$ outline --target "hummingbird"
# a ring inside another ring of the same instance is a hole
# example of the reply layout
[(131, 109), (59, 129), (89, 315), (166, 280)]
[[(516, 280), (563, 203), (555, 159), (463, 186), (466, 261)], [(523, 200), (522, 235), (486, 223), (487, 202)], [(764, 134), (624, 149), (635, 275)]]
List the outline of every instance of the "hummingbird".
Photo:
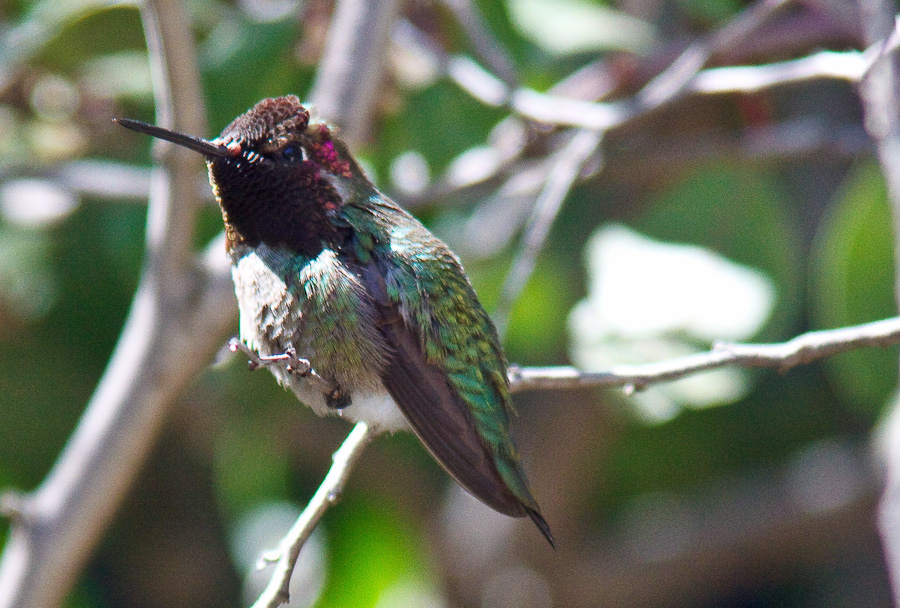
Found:
[(264, 99), (229, 124), (216, 139), (209, 140), (129, 119), (116, 119), (122, 126), (193, 150), (205, 156), (212, 188), (221, 209), (239, 310), (240, 339), (264, 358), (291, 352), (307, 360), (334, 390), (327, 391), (280, 366), (269, 367), (279, 382), (320, 415), (338, 414), (352, 421), (363, 421), (375, 430), (392, 432), (411, 428), (434, 458), (462, 487), (494, 510), (512, 517), (529, 517), (552, 547), (555, 541), (531, 492), (509, 429), (512, 406), (505, 356), (494, 324), (480, 303), (459, 259), (442, 241), (372, 184), (331, 125), (312, 116), (295, 95)]

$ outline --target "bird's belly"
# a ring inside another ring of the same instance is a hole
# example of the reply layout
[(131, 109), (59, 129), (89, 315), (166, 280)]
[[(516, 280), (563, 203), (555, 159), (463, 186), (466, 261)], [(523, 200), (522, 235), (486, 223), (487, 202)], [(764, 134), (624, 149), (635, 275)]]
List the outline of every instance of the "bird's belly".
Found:
[[(326, 377), (335, 377), (334, 370), (321, 368), (324, 361), (335, 359), (316, 350), (316, 342), (323, 337), (313, 334), (305, 336), (296, 329), (302, 325), (302, 303), (289, 290), (281, 276), (255, 253), (249, 253), (236, 262), (232, 272), (240, 313), (240, 334), (243, 341), (261, 355), (268, 356), (284, 353), (288, 348), (296, 349), (296, 356), (309, 359), (316, 371)], [(350, 394), (351, 404), (339, 410), (327, 405), (323, 394), (303, 378), (290, 373), (280, 364), (269, 368), (282, 385), (291, 389), (299, 399), (319, 415), (336, 415), (354, 422), (361, 421), (385, 431), (409, 429), (408, 423), (390, 395), (384, 390), (379, 377), (365, 378), (364, 382), (346, 381), (340, 388)], [(333, 341), (344, 339), (340, 331), (323, 338)], [(334, 361), (331, 366), (341, 366), (341, 361)]]
[(342, 411), (342, 415), (354, 421), (364, 421), (370, 426), (389, 432), (400, 430), (410, 430), (408, 422), (391, 396), (387, 392), (356, 395), (352, 396), (352, 404)]
[[(351, 394), (351, 404), (341, 409), (337, 409), (327, 406), (322, 394), (310, 389), (309, 383), (304, 382), (302, 378), (291, 377), (287, 382), (281, 381), (285, 386), (289, 386), (299, 399), (320, 416), (335, 415), (352, 422), (364, 421), (371, 427), (387, 432), (402, 430), (410, 430), (408, 423), (391, 396), (386, 392), (359, 392)], [(280, 376), (277, 370), (275, 376)]]

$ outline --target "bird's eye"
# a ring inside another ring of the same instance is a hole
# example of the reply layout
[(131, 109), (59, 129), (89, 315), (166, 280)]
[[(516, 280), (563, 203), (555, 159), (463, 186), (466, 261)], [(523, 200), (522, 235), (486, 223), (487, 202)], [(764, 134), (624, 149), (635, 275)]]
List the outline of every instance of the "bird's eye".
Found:
[(298, 162), (304, 159), (304, 153), (302, 147), (294, 144), (290, 144), (283, 149), (281, 153), (283, 159), (289, 162)]

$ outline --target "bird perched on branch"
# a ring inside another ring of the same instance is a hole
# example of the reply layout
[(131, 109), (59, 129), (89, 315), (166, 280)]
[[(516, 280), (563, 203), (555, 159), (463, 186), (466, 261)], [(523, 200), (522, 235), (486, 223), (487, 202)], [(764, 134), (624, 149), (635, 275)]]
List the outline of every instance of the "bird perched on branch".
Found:
[(221, 207), (240, 314), (240, 338), (264, 358), (291, 352), (307, 360), (328, 386), (327, 390), (279, 365), (271, 368), (276, 377), (319, 415), (338, 413), (383, 431), (411, 428), (442, 467), (463, 487), (494, 510), (515, 517), (529, 516), (552, 546), (553, 537), (531, 493), (508, 428), (512, 406), (505, 359), (495, 327), (479, 301), (457, 257), (424, 226), (374, 187), (329, 124), (313, 119), (295, 95), (262, 100), (211, 141), (127, 119), (117, 120), (123, 126), (194, 150), (205, 156), (213, 190)]

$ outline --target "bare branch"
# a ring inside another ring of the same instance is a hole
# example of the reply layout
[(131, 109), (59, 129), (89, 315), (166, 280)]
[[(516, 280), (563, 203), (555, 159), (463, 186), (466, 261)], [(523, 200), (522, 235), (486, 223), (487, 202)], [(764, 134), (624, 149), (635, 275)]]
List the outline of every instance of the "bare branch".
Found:
[(380, 83), (383, 76), (386, 56), (384, 52), (399, 11), (400, 0), (383, 0), (375, 3), (365, 0), (340, 0), (337, 4), (329, 31), (327, 45), (309, 98), (319, 114), (341, 126), (341, 136), (353, 149), (365, 138), (376, 103)]
[[(872, 64), (860, 86), (860, 94), (863, 105), (865, 126), (876, 147), (876, 153), (886, 184), (892, 210), (894, 238), (895, 277), (900, 278), (900, 60), (896, 53), (884, 54), (879, 48), (872, 56)], [(886, 567), (891, 581), (895, 602), (900, 602), (900, 451), (895, 437), (889, 437), (884, 455), (886, 468), (885, 487), (878, 515), (878, 524), (884, 545)], [(897, 26), (893, 3), (887, 0), (860, 0), (860, 11), (863, 29), (871, 46), (889, 48), (896, 42)], [(895, 401), (891, 418), (896, 419), (900, 411), (900, 401)], [(895, 299), (900, 304), (900, 282), (895, 287)]]
[(586, 164), (598, 149), (605, 131), (637, 114), (649, 111), (669, 102), (679, 96), (716, 51), (738, 44), (776, 11), (785, 5), (788, 0), (763, 0), (746, 9), (723, 28), (709, 37), (707, 41), (697, 43), (691, 46), (662, 73), (650, 82), (620, 111), (612, 113), (609, 118), (615, 121), (604, 127), (584, 130), (575, 135), (559, 156), (535, 205), (520, 246), (515, 255), (503, 286), (495, 317), (499, 330), (503, 334), (513, 304), (529, 280), (553, 223), (565, 198)]
[[(205, 134), (207, 126), (196, 53), (191, 30), (185, 24), (187, 17), (183, 4), (176, 0), (149, 0), (141, 7), (154, 83), (154, 93), (158, 124), (180, 132)], [(170, 281), (186, 281), (170, 285), (160, 292), (181, 300), (191, 285), (186, 282), (188, 266), (192, 263), (194, 228), (198, 203), (195, 177), (202, 172), (203, 163), (196, 153), (156, 138), (154, 144), (167, 173), (151, 178), (150, 201), (147, 232), (147, 252), (150, 263), (160, 265), (159, 272)]]
[[(604, 103), (566, 97), (556, 90), (567, 85), (564, 79), (547, 94), (526, 88), (511, 88), (504, 78), (496, 76), (465, 55), (445, 55), (408, 21), (401, 21), (394, 33), (394, 43), (407, 46), (416, 53), (427, 53), (445, 75), (473, 97), (490, 106), (509, 108), (515, 115), (544, 124), (591, 129), (610, 129), (624, 126), (644, 113), (630, 114), (624, 102)], [(759, 93), (781, 86), (826, 79), (857, 83), (865, 76), (878, 57), (897, 49), (900, 37), (897, 28), (888, 42), (873, 45), (865, 51), (823, 51), (801, 58), (761, 65), (719, 67), (700, 71), (683, 90), (684, 95), (721, 95), (739, 93)], [(73, 161), (45, 171), (36, 172), (28, 167), (4, 170), (4, 176), (29, 176), (46, 177), (80, 195), (119, 200), (126, 197), (146, 202), (150, 176), (149, 169), (103, 160), (93, 159)], [(460, 193), (477, 186), (501, 172), (516, 173), (515, 156), (496, 166), (494, 173), (483, 175), (477, 181), (461, 183), (439, 179), (423, 193), (399, 199), (409, 208), (440, 198)], [(213, 202), (207, 180), (202, 176), (197, 181), (200, 199)]]
[(520, 246), (504, 282), (494, 318), (501, 335), (505, 332), (512, 306), (532, 274), (539, 254), (543, 247), (564, 200), (582, 171), (585, 165), (596, 153), (602, 140), (603, 132), (594, 130), (581, 130), (557, 154), (558, 159), (554, 164), (539, 196), (535, 203)]
[(485, 25), (477, 5), (471, 0), (443, 0), (443, 4), (451, 10), (466, 33), (472, 45), (477, 56), (497, 74), (507, 86), (516, 87), (517, 80), (514, 62), (506, 50), (492, 35)]
[[(839, 80), (856, 83), (865, 75), (876, 57), (897, 47), (896, 35), (888, 45), (873, 45), (867, 52), (851, 51), (840, 52), (824, 51), (803, 58), (755, 66), (740, 66), (713, 68), (701, 71), (680, 88), (669, 88), (674, 96), (656, 100), (657, 105), (643, 108), (633, 101), (611, 102), (596, 102), (562, 96), (568, 80), (562, 81), (545, 94), (526, 88), (510, 89), (503, 81), (468, 57), (443, 53), (409, 22), (402, 22), (393, 41), (419, 53), (425, 53), (441, 72), (477, 100), (494, 107), (506, 107), (518, 117), (550, 125), (608, 131), (626, 126), (647, 113), (687, 95), (724, 95), (738, 93), (757, 93), (787, 85), (824, 79)], [(502, 176), (520, 173), (522, 147), (517, 152), (506, 150), (492, 171), (479, 174), (474, 180), (462, 181), (452, 174), (443, 175), (422, 193), (402, 200), (407, 207), (414, 207), (437, 198), (460, 195), (485, 186)]]
[[(0, 608), (52, 608), (62, 601), (122, 499), (155, 438), (169, 406), (190, 380), (206, 366), (234, 326), (236, 310), (223, 239), (220, 235), (198, 259), (191, 255), (200, 158), (187, 151), (160, 144), (161, 160), (166, 169), (151, 176), (147, 245), (144, 270), (127, 322), (108, 367), (77, 428), (50, 474), (34, 493), (4, 495), (4, 509), (14, 517), (0, 565)], [(184, 132), (202, 133), (206, 130), (190, 27), (181, 0), (148, 0), (143, 13), (153, 69), (160, 123)], [(347, 102), (360, 93), (351, 86), (360, 82), (360, 75), (380, 74), (380, 69), (368, 63), (382, 57), (383, 36), (364, 36), (374, 25), (366, 20), (357, 23), (355, 34), (368, 40), (367, 56), (342, 58), (359, 71), (319, 77)], [(369, 113), (352, 111), (357, 122), (348, 133), (361, 132)], [(397, 0), (380, 3), (361, 3), (385, 14)], [(323, 63), (337, 52), (331, 44)]]
[[(853, 83), (860, 82), (868, 73), (878, 58), (896, 50), (900, 38), (896, 31), (890, 38), (874, 44), (865, 51), (821, 51), (802, 58), (754, 66), (736, 66), (713, 68), (700, 71), (677, 89), (671, 87), (669, 97), (648, 96), (653, 103), (642, 109), (636, 109), (629, 103), (600, 103), (564, 98), (527, 89), (521, 89), (507, 94), (509, 106), (521, 116), (550, 124), (597, 129), (611, 129), (621, 126), (651, 109), (655, 109), (687, 94), (716, 95), (739, 93), (756, 93), (776, 87), (824, 79), (841, 80)], [(480, 80), (469, 75), (454, 80), (476, 98), (486, 103), (497, 100), (498, 95), (488, 96), (485, 89), (473, 87), (473, 83), (486, 81), (483, 75)], [(471, 64), (465, 70), (484, 70), (479, 66)]]
[(742, 42), (776, 12), (788, 4), (789, 0), (762, 0), (747, 7), (724, 27), (708, 36), (706, 40), (696, 42), (687, 49), (663, 72), (648, 83), (636, 97), (637, 106), (646, 110), (657, 107), (677, 97), (685, 91), (690, 82), (716, 52), (733, 47)]
[[(368, 2), (364, 0), (340, 0), (334, 15), (324, 56), (310, 97), (318, 112), (341, 126), (343, 138), (352, 146), (364, 138), (374, 106), (375, 96), (383, 73), (385, 52), (399, 9), (399, 0), (386, 0), (382, 2)], [(336, 502), (352, 470), (364, 448), (376, 433), (364, 423), (358, 422), (335, 455), (332, 467), (308, 505), (274, 553), (278, 563), (266, 589), (254, 604), (254, 608), (273, 608), (288, 601), (290, 579), (301, 549), (328, 507)], [(274, 561), (270, 556), (264, 556), (263, 561)]]
[(278, 561), (275, 570), (266, 589), (254, 604), (252, 608), (273, 608), (288, 602), (290, 579), (302, 547), (327, 509), (338, 501), (351, 472), (366, 446), (377, 434), (363, 422), (358, 422), (333, 457), (333, 464), (322, 483), (294, 525), (281, 541), (277, 549), (264, 555), (260, 560), (259, 567), (264, 567), (268, 562)]
[(600, 103), (564, 98), (527, 89), (509, 90), (504, 82), (471, 60), (456, 56), (442, 57), (449, 77), (474, 97), (489, 105), (507, 107), (524, 117), (550, 124), (577, 126), (589, 129), (612, 129), (649, 111), (660, 107), (688, 93), (716, 93), (749, 92), (779, 84), (825, 77), (857, 80), (865, 70), (867, 63), (859, 52), (835, 53), (819, 53), (809, 58), (761, 66), (713, 69), (700, 72), (703, 67), (715, 53), (736, 44), (760, 26), (775, 12), (784, 6), (789, 0), (765, 0), (749, 7), (720, 31), (686, 49), (668, 68), (648, 83), (631, 101), (612, 103)]
[(783, 372), (795, 366), (863, 347), (883, 347), (900, 343), (900, 317), (860, 325), (832, 330), (808, 332), (783, 343), (769, 344), (718, 344), (710, 351), (657, 363), (615, 366), (608, 372), (584, 372), (572, 367), (521, 368), (511, 367), (509, 371), (511, 390), (518, 392), (533, 390), (551, 390), (594, 387), (610, 388), (624, 387), (628, 390), (640, 390), (652, 384), (676, 380), (696, 373), (726, 366), (773, 368)]
[[(195, 285), (191, 242), (197, 204), (195, 183), (201, 160), (172, 149), (164, 155), (165, 171), (152, 176), (144, 270), (129, 317), (109, 365), (72, 437), (40, 488), (16, 501), (20, 517), (14, 519), (9, 539), (0, 562), (0, 605), (4, 608), (51, 608), (61, 603), (123, 497), (157, 435), (169, 404), (215, 351), (204, 352), (204, 340), (185, 339), (183, 332)], [(202, 132), (204, 123), (194, 51), (188, 22), (180, 0), (151, 0), (142, 8), (162, 122), (189, 132)]]

